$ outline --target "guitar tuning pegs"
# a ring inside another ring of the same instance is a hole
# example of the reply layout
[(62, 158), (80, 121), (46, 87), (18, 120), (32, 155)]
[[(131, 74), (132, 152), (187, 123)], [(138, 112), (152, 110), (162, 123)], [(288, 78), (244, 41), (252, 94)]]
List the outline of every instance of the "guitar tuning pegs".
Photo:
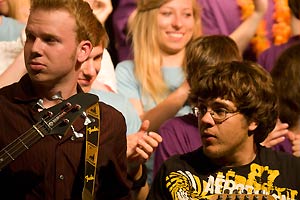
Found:
[(267, 200), (268, 199), (267, 195), (263, 195), (262, 200)]
[(73, 105), (72, 104), (68, 102), (64, 105), (68, 108), (69, 108)]
[(48, 117), (52, 117), (53, 116), (53, 112), (49, 111), (47, 111), (46, 116)]
[(70, 120), (69, 122), (69, 119), (63, 119), (63, 123), (65, 124), (69, 124)]
[(253, 200), (259, 200), (259, 196), (255, 195), (253, 196)]
[(81, 108), (82, 107), (78, 104), (77, 104), (73, 107), (77, 110), (80, 110)]

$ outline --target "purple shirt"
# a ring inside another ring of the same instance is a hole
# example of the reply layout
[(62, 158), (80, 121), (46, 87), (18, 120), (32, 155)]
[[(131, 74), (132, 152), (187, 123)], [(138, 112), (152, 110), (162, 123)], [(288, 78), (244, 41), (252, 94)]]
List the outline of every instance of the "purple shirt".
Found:
[[(239, 7), (236, 3), (236, 0), (226, 0), (226, 2), (221, 0), (197, 0), (202, 6), (202, 30), (204, 35), (221, 34), (225, 35), (229, 35), (242, 23), (241, 18), (241, 12)], [(268, 9), (266, 13), (264, 18), (267, 23), (267, 30), (268, 34), (267, 36), (270, 40), (272, 37), (272, 29), (273, 19), (272, 17), (274, 8), (274, 4), (273, 0), (268, 0)], [(244, 52), (244, 58), (252, 60), (256, 60), (254, 52), (249, 48)]]
[(197, 118), (191, 114), (172, 118), (167, 121), (159, 128), (158, 133), (162, 136), (163, 140), (156, 150), (154, 160), (154, 167), (153, 171), (155, 175), (159, 168), (162, 163), (168, 158), (173, 155), (177, 154), (181, 154), (190, 152), (198, 148), (202, 145), (200, 134), (198, 130), (198, 125)]
[(262, 53), (258, 58), (258, 63), (263, 66), (266, 70), (270, 72), (274, 66), (276, 61), (276, 60), (283, 51), (294, 44), (299, 43), (300, 41), (300, 35), (298, 35), (290, 38), (287, 43), (280, 45), (274, 46), (276, 45), (274, 45)]
[(287, 139), (284, 140), (284, 141), (280, 143), (273, 147), (272, 148), (273, 150), (286, 152), (292, 154), (292, 146), (291, 142)]
[(118, 6), (113, 13), (112, 17), (113, 23), (114, 34), (115, 36), (116, 47), (118, 55), (118, 60), (119, 62), (125, 60), (132, 59), (130, 44), (130, 41), (127, 41), (127, 24), (128, 18), (135, 8), (136, 8), (137, 4), (136, 5), (136, 0), (119, 0), (119, 2)]

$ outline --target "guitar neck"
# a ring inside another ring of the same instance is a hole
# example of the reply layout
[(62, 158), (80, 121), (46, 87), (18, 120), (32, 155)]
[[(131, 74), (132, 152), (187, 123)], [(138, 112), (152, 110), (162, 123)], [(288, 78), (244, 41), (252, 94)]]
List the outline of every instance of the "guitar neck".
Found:
[(27, 150), (34, 144), (44, 137), (48, 135), (59, 135), (63, 136), (64, 134), (76, 119), (88, 108), (98, 102), (99, 98), (95, 95), (87, 93), (78, 93), (54, 106), (44, 110), (40, 113), (42, 117), (43, 116), (39, 122), (32, 126), (32, 128), (27, 131), (20, 136), (0, 151), (0, 171), (6, 166), (13, 161), (25, 151)]
[(24, 133), (4, 148), (0, 151), (0, 171), (6, 166), (16, 159), (19, 156), (25, 151), (27, 150), (34, 144), (44, 137), (43, 133), (41, 131), (41, 127), (36, 127), (42, 125), (36, 124), (29, 130)]

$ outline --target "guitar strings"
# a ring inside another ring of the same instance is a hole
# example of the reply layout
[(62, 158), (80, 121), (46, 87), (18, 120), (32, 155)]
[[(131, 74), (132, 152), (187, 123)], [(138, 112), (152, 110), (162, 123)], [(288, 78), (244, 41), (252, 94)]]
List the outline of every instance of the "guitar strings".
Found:
[[(4, 155), (0, 157), (0, 166), (3, 164), (3, 167), (4, 166), (10, 162), (10, 161), (15, 159), (19, 154), (28, 149), (35, 143), (41, 139), (43, 138), (43, 136), (39, 134), (37, 130), (35, 130), (34, 126), (39, 130), (43, 132), (47, 131), (47, 127), (46, 129), (44, 125), (49, 125), (49, 122), (53, 121), (54, 119), (58, 117), (62, 118), (63, 117), (75, 107), (71, 105), (70, 107), (66, 107), (65, 109), (61, 111), (57, 114), (49, 118), (51, 119), (47, 121), (48, 122), (42, 120), (47, 120), (48, 116), (44, 119), (43, 117), (39, 122), (34, 125), (28, 130), (0, 151), (0, 155)], [(56, 126), (60, 124), (61, 123), (53, 123), (55, 124), (51, 127), (51, 130), (55, 128)], [(4, 161), (8, 161), (5, 164)], [(0, 169), (2, 169), (2, 167), (0, 167)]]

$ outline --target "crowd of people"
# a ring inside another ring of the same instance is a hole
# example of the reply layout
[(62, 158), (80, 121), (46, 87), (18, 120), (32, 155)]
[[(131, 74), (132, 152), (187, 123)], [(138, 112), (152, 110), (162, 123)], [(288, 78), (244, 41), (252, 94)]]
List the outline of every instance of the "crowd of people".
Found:
[(115, 199), (154, 200), (209, 199), (219, 195), (265, 195), (277, 199), (300, 199), (300, 107), (298, 102), (300, 66), (299, 54), (300, 14), (300, 0), (229, 0), (225, 2), (212, 0), (32, 0), (25, 1), (13, 0), (0, 0), (0, 100), (2, 107), (0, 111), (0, 183), (1, 199)]

